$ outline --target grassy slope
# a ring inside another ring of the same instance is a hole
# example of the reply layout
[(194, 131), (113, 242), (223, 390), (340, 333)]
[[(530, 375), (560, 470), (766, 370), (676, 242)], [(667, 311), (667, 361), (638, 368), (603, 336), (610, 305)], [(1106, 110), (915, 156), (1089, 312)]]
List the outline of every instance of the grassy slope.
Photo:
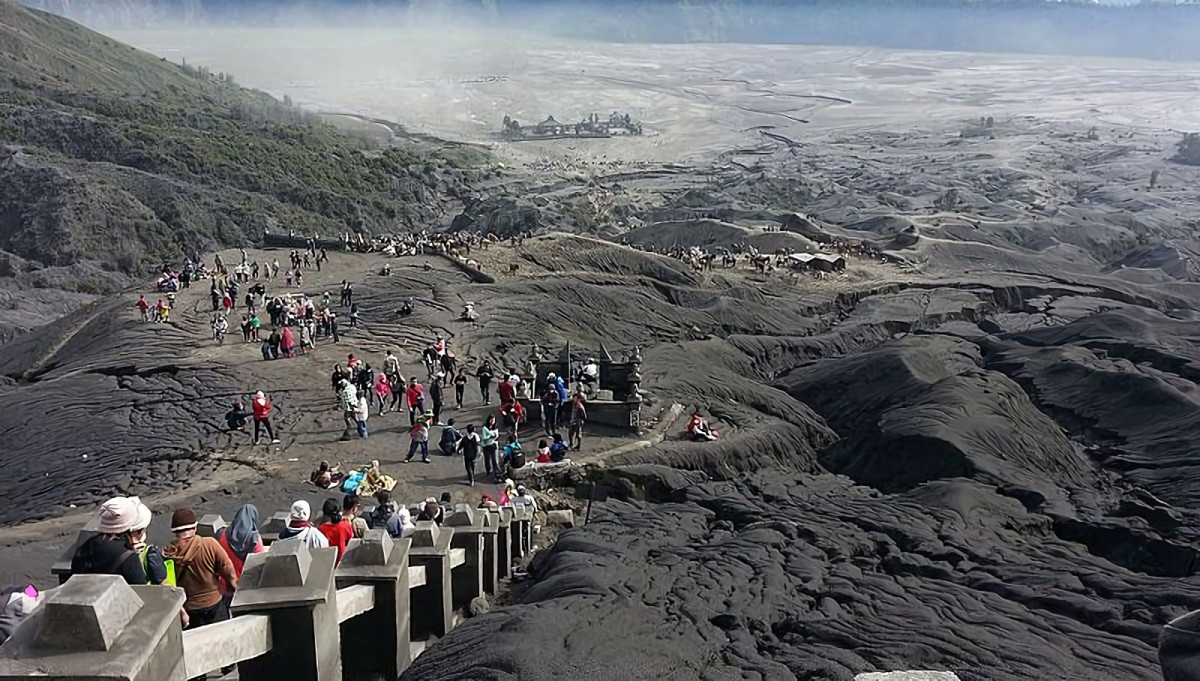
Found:
[(91, 259), (127, 271), (219, 244), (234, 245), (258, 238), (265, 226), (338, 234), (350, 227), (377, 230), (427, 226), (474, 171), (460, 168), (470, 156), (424, 143), (403, 143), (376, 149), (262, 93), (245, 90), (219, 78), (161, 60), (61, 18), (0, 0), (0, 147), (20, 152), (8, 162), (0, 161), (0, 248), (40, 263), (64, 265)]

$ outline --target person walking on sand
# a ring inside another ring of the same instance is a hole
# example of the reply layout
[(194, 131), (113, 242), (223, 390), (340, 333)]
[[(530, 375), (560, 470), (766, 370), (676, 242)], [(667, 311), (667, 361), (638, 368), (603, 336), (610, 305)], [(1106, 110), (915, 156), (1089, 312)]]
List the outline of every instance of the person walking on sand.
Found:
[(391, 377), (400, 373), (400, 363), (398, 359), (391, 350), (388, 350), (383, 365), (383, 371)]
[(458, 444), (459, 451), (462, 453), (469, 486), (474, 486), (475, 482), (475, 465), (479, 454), (480, 444), (480, 435), (476, 433), (474, 425), (470, 423), (467, 427)]
[(409, 429), (410, 443), (406, 459), (405, 458), (404, 463), (409, 463), (412, 459), (418, 447), (421, 449), (423, 463), (430, 464), (428, 443), (429, 437), (429, 430), (424, 416), (421, 417), (416, 419), (414, 425)]
[(349, 379), (342, 377), (339, 381), (338, 393), (339, 405), (343, 413), (344, 429), (342, 440), (349, 440), (351, 429), (357, 427), (357, 420), (356, 415), (358, 404), (358, 389)]
[(355, 416), (357, 431), (360, 439), (368, 439), (368, 430), (367, 423), (370, 411), (369, 393), (364, 391), (359, 393), (355, 411)]
[(480, 437), (480, 442), (484, 458), (485, 474), (494, 482), (499, 480), (501, 469), (498, 454), (498, 441), (500, 433), (497, 424), (497, 420), (495, 414), (489, 414), (481, 430)]
[(140, 294), (136, 305), (139, 310), (140, 316), (142, 322), (150, 322), (149, 312), (150, 304), (145, 298), (144, 294)]
[(586, 400), (582, 392), (576, 392), (571, 405), (571, 409), (568, 424), (568, 445), (570, 449), (580, 450), (582, 445), (582, 437), (583, 427), (586, 422), (587, 415), (586, 410)]
[(432, 421), (430, 425), (440, 425), (440, 417), (443, 407), (443, 389), (442, 382), (443, 374), (439, 371), (430, 382), (428, 389), (432, 407)]
[(376, 377), (373, 392), (378, 405), (378, 416), (384, 415), (388, 399), (391, 395), (392, 391), (390, 380), (386, 371), (380, 371)]
[(478, 380), (481, 397), (485, 405), (490, 405), (490, 388), (494, 372), (489, 361), (484, 361), (478, 369), (476, 375)]
[(465, 372), (458, 372), (455, 376), (453, 381), (455, 393), (456, 407), (460, 410), (463, 406), (464, 402), (465, 390), (467, 382), (467, 377)]
[(259, 444), (262, 429), (265, 429), (272, 444), (277, 444), (281, 442), (275, 435), (270, 420), (270, 416), (272, 409), (271, 403), (262, 391), (257, 391), (252, 400), (252, 409), (254, 425), (254, 445)]
[(415, 425), (418, 416), (424, 414), (424, 393), (423, 388), (415, 376), (410, 378), (409, 384), (406, 391), (407, 403), (410, 415), (410, 425)]

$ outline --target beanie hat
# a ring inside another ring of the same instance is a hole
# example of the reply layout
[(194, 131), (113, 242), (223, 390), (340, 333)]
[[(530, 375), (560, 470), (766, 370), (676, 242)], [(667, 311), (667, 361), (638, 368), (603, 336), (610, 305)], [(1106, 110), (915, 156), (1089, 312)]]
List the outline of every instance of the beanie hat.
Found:
[(307, 501), (299, 500), (294, 502), (290, 510), (290, 519), (299, 520), (308, 521), (311, 515), (311, 510)]
[(139, 497), (131, 497), (130, 501), (135, 503), (137, 507), (137, 519), (130, 529), (136, 531), (147, 529), (152, 519), (152, 514), (150, 510), (145, 504), (141, 503)]
[(173, 513), (171, 521), (171, 532), (180, 532), (197, 528), (197, 519), (195, 513), (190, 509), (178, 509)]
[(103, 534), (120, 534), (131, 529), (137, 520), (137, 502), (127, 497), (114, 497), (103, 504), (100, 510), (100, 519), (98, 531)]

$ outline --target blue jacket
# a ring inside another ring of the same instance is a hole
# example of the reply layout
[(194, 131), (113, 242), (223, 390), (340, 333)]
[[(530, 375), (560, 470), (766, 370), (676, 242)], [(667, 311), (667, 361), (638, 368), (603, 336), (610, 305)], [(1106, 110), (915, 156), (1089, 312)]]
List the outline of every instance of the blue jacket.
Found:
[(556, 377), (556, 386), (560, 399), (561, 403), (566, 404), (568, 392), (564, 381), (562, 377)]

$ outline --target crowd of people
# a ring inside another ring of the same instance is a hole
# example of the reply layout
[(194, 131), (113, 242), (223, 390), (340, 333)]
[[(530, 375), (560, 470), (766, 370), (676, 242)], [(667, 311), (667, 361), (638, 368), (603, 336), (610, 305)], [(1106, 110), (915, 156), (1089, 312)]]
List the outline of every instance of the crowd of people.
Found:
[[(438, 336), (419, 353), (427, 377), (405, 376), (398, 356), (390, 349), (377, 366), (352, 353), (334, 367), (329, 382), (344, 423), (342, 439), (369, 438), (371, 412), (380, 418), (392, 412), (407, 412), (409, 442), (404, 463), (412, 462), (419, 452), (422, 462), (430, 463), (430, 442), (437, 427), (436, 451), (447, 456), (462, 455), (468, 485), (475, 485), (477, 462), (482, 457), (485, 477), (498, 483), (509, 469), (524, 466), (525, 454), (520, 439), (520, 428), (530, 419), (520, 397), (531, 392), (523, 379), (512, 366), (498, 372), (489, 360), (482, 361), (472, 369), (460, 367), (445, 337)], [(538, 443), (537, 460), (543, 463), (564, 462), (570, 449), (581, 449), (587, 414), (587, 401), (582, 379), (573, 396), (568, 393), (567, 381), (550, 373), (541, 387), (539, 414), (546, 439)], [(454, 418), (442, 419), (449, 407), (447, 391), (453, 387), (453, 407), (463, 409), (470, 400), (466, 386), (474, 381), (481, 405), (491, 405), (494, 387), (499, 408), (486, 414), (481, 423), (462, 424)], [(581, 379), (596, 377), (593, 361), (580, 372)]]
[[(148, 542), (145, 534), (153, 518), (150, 509), (137, 497), (111, 497), (100, 508), (96, 533), (78, 546), (71, 560), (71, 574), (115, 574), (131, 585), (163, 585), (183, 589), (186, 598), (180, 614), (184, 628), (193, 628), (230, 619), (229, 606), (249, 555), (266, 550), (259, 528), (260, 514), (253, 504), (240, 505), (229, 524), (216, 530), (216, 537), (199, 536), (197, 514), (190, 508), (175, 509), (169, 523), (174, 539), (162, 548)], [(309, 502), (301, 499), (291, 504), (286, 527), (280, 531), (276, 541), (299, 541), (312, 548), (336, 548), (338, 563), (343, 559), (351, 539), (362, 538), (369, 529), (384, 529), (394, 538), (414, 529), (419, 521), (429, 521), (441, 525), (453, 510), (451, 495), (445, 492), (440, 500), (430, 497), (410, 508), (395, 502), (388, 488), (374, 491), (375, 507), (364, 513), (359, 496), (352, 494), (326, 498), (315, 520)], [(507, 506), (524, 506), (536, 512), (539, 503), (525, 487), (507, 480), (498, 502), (486, 494), (482, 495), (477, 507), (492, 510)]]
[[(303, 286), (303, 269), (314, 268), (319, 272), (323, 263), (328, 261), (328, 253), (310, 238), (306, 251), (290, 251), (288, 269), (280, 276), (278, 259), (268, 262), (250, 261), (245, 250), (241, 250), (241, 262), (230, 268), (217, 255), (211, 276), (210, 295), (212, 312), (211, 327), (213, 340), (221, 344), (232, 326), (230, 321), (239, 309), (243, 312), (238, 326), (244, 343), (259, 343), (263, 360), (295, 357), (314, 348), (319, 339), (326, 338), (335, 343), (340, 342), (340, 323), (332, 305), (332, 295), (327, 291), (317, 297), (312, 297), (301, 291), (285, 291), (269, 297), (267, 284), (271, 279), (285, 278), (285, 288)], [(347, 308), (351, 327), (356, 326), (360, 316), (357, 304), (353, 302), (353, 285), (343, 280), (338, 304)]]

